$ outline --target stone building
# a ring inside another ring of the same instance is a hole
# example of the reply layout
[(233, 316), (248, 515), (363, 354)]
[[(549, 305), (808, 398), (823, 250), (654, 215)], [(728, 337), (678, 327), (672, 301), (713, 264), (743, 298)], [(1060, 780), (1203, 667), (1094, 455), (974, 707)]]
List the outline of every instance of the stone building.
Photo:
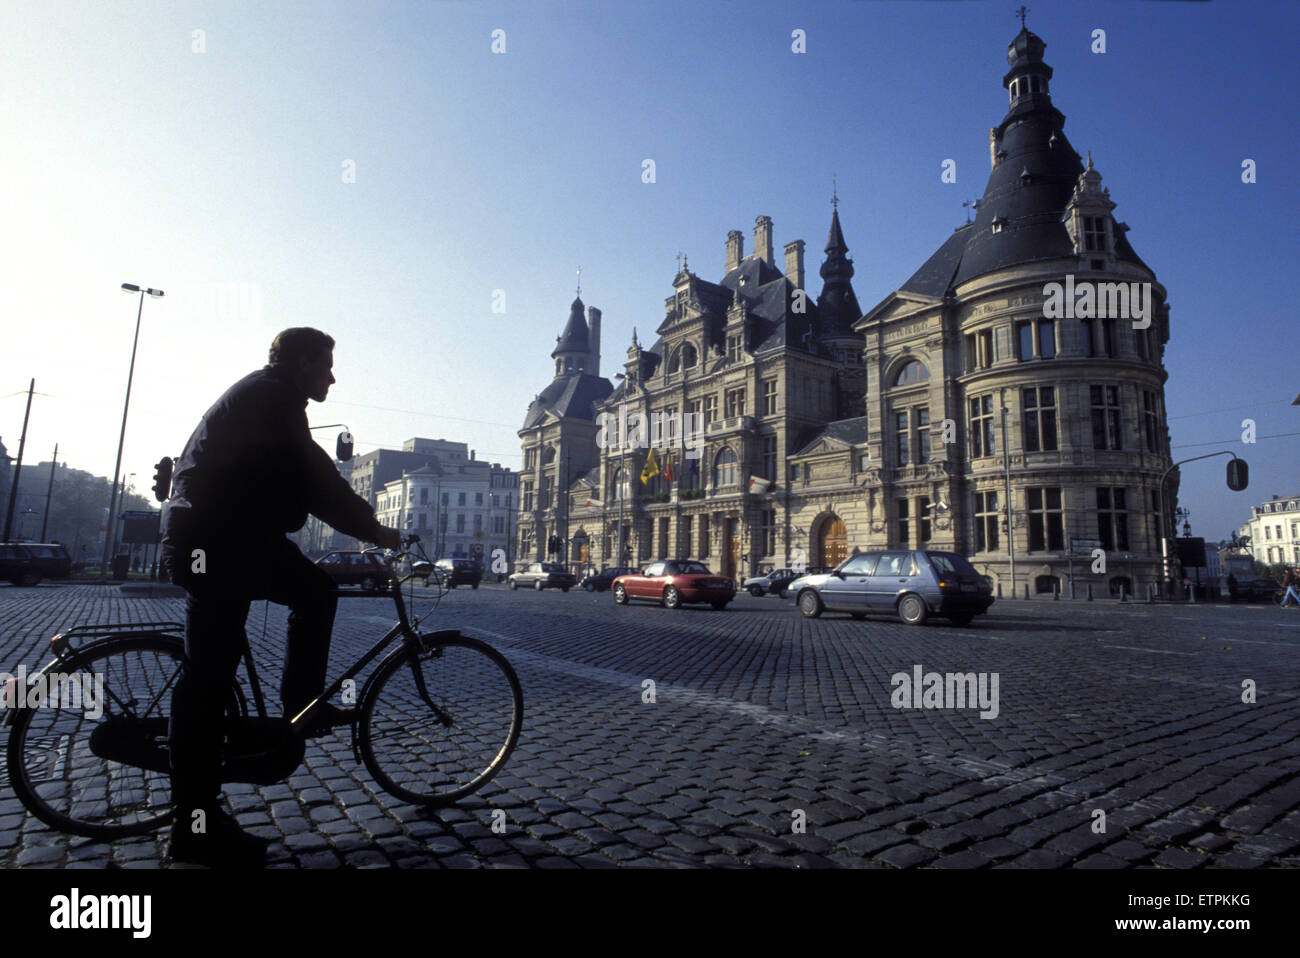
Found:
[[(723, 277), (714, 284), (681, 267), (653, 346), (632, 341), (617, 389), (578, 368), (580, 355), (597, 376), (599, 356), (586, 351), (579, 301), (556, 350), (556, 380), (531, 407), (523, 431), (526, 487), (531, 473), (545, 497), (522, 496), (520, 556), (615, 565), (620, 545), (632, 565), (665, 555), (690, 556), (736, 578), (782, 564), (834, 565), (855, 549), (927, 547), (962, 552), (1004, 589), (1047, 591), (1090, 572), (1096, 548), (1105, 552), (1104, 588), (1136, 590), (1161, 577), (1160, 516), (1177, 491), (1177, 471), (1160, 490), (1160, 477), (1171, 464), (1164, 406), (1163, 352), (1170, 333), (1165, 291), (1133, 249), (1090, 155), (1086, 166), (1064, 135), (1064, 117), (1052, 104), (1043, 40), (1023, 29), (1007, 49), (1009, 112), (989, 134), (991, 173), (974, 221), (958, 227), (907, 281), (864, 314), (858, 307), (837, 208), (833, 211), (817, 302), (806, 296), (802, 241), (786, 244), (784, 275), (774, 263), (771, 219), (759, 216), (749, 257), (737, 230), (727, 237)], [(705, 424), (700, 459), (687, 461), (678, 447), (646, 469), (649, 451), (597, 445), (600, 415), (697, 413)], [(551, 502), (555, 486), (569, 490), (563, 503)]]
[(1268, 502), (1252, 507), (1252, 518), (1238, 529), (1241, 536), (1250, 536), (1249, 550), (1257, 561), (1271, 566), (1277, 564), (1300, 567), (1300, 495), (1285, 496), (1272, 496)]

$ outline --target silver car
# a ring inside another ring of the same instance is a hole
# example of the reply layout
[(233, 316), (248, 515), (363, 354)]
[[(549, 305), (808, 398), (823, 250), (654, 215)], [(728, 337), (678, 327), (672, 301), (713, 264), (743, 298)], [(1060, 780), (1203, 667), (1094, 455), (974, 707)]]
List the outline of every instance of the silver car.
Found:
[(875, 613), (897, 615), (907, 624), (921, 625), (932, 615), (947, 618), (955, 625), (966, 626), (994, 602), (991, 585), (961, 556), (954, 553), (923, 550), (890, 550), (861, 553), (850, 557), (829, 574), (804, 576), (790, 583), (784, 595), (794, 600), (804, 617), (816, 618), (826, 611), (848, 612), (856, 620)]

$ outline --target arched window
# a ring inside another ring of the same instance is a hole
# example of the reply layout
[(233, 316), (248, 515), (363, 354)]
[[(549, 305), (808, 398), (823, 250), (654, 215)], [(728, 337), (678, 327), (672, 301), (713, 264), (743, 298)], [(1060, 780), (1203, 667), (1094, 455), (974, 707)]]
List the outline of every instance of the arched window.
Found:
[(929, 380), (929, 373), (925, 366), (917, 360), (909, 360), (897, 371), (891, 384), (893, 386), (905, 386)]
[(542, 462), (544, 465), (549, 464), (554, 461), (556, 453), (554, 446), (546, 446), (543, 451)]
[(628, 472), (624, 469), (616, 469), (610, 483), (610, 498), (616, 501), (621, 497), (625, 501), (629, 500), (631, 496), (631, 491), (628, 481)]
[(739, 472), (737, 458), (734, 452), (729, 448), (725, 448), (715, 457), (714, 468), (714, 480), (713, 484), (715, 488), (737, 484)]
[(694, 367), (698, 361), (698, 355), (694, 346), (689, 343), (685, 343), (681, 349), (680, 354), (681, 368), (686, 369)]
[(681, 350), (672, 350), (670, 354), (667, 366), (667, 372), (671, 374), (676, 372), (680, 369)]

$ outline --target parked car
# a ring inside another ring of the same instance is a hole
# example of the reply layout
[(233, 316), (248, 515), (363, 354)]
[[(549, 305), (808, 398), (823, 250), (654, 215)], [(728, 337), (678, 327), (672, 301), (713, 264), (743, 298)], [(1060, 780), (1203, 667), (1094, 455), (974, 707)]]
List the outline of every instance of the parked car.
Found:
[(520, 587), (530, 587), (540, 591), (546, 588), (558, 588), (565, 593), (576, 584), (576, 577), (567, 571), (562, 564), (535, 562), (530, 564), (524, 569), (510, 575), (507, 580), (510, 589), (514, 590)]
[(39, 562), (25, 544), (15, 543), (2, 543), (0, 547), (0, 578), (6, 579), (19, 586), (33, 586), (40, 582), (43, 576)]
[(764, 595), (775, 595), (780, 596), (791, 581), (807, 573), (799, 572), (789, 568), (783, 568), (774, 570), (763, 575), (744, 580), (742, 587), (754, 597), (760, 597)]
[(1278, 593), (1282, 591), (1282, 586), (1271, 578), (1253, 578), (1241, 580), (1237, 583), (1236, 599), (1242, 601), (1273, 601)]
[(579, 583), (580, 587), (589, 592), (606, 591), (610, 589), (615, 578), (624, 575), (638, 574), (641, 569), (633, 567), (613, 567), (586, 576)]
[(482, 567), (473, 560), (464, 558), (442, 558), (435, 563), (435, 573), (443, 587), (453, 589), (458, 585), (469, 585), (474, 589), (478, 589), (482, 576)]
[(51, 579), (65, 579), (70, 577), (72, 569), (72, 559), (66, 547), (60, 543), (42, 543), (25, 542), (11, 544), (19, 545), (30, 553), (43, 577)]
[(337, 551), (329, 553), (317, 560), (316, 565), (329, 574), (338, 586), (358, 586), (362, 592), (387, 592), (389, 587), (389, 575), (387, 566), (377, 555), (360, 552)]
[(906, 624), (921, 625), (932, 615), (947, 618), (955, 625), (966, 626), (977, 615), (987, 610), (994, 602), (991, 585), (962, 556), (949, 552), (893, 550), (863, 553), (852, 556), (828, 574), (805, 576), (789, 584), (786, 595), (793, 598), (804, 617), (816, 618), (826, 611), (843, 611), (860, 620), (870, 613), (897, 614)]
[(645, 599), (657, 602), (673, 610), (690, 603), (709, 603), (716, 610), (723, 610), (735, 595), (735, 585), (730, 579), (714, 574), (703, 564), (692, 560), (662, 560), (650, 563), (642, 573), (622, 575), (614, 580), (612, 588), (616, 604), (626, 604), (632, 599)]

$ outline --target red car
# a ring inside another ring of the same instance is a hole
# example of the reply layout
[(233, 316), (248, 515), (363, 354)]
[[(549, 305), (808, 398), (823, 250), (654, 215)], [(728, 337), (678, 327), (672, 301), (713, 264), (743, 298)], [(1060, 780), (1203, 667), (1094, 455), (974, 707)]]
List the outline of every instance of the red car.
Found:
[(689, 560), (662, 560), (650, 564), (640, 574), (624, 575), (615, 579), (612, 586), (615, 602), (624, 605), (631, 599), (645, 599), (655, 601), (670, 609), (676, 609), (687, 603), (709, 603), (716, 610), (724, 609), (735, 595), (735, 586), (731, 580), (714, 574), (700, 562)]

